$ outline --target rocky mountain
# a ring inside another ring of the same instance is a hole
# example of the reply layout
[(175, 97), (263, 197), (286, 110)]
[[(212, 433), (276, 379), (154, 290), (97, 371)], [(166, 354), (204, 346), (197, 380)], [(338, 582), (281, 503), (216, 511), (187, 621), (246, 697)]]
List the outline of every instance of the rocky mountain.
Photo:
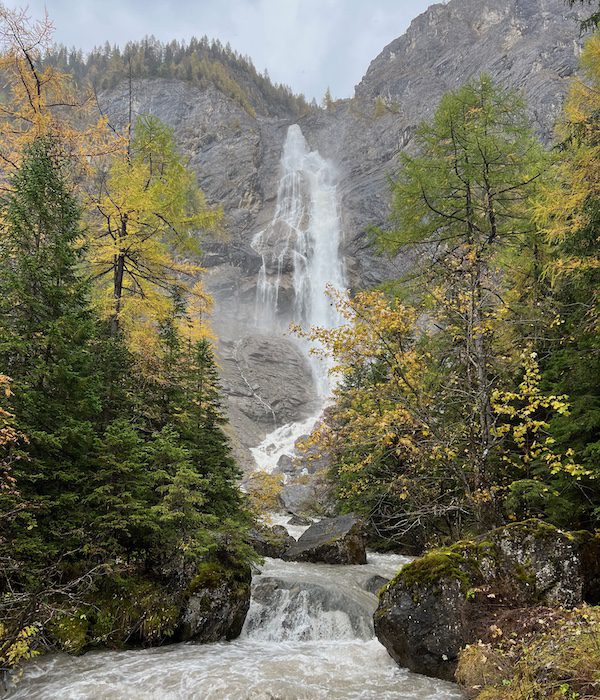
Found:
[[(433, 6), (413, 21), (407, 32), (387, 46), (371, 64), (351, 99), (339, 101), (326, 110), (310, 109), (300, 117), (277, 109), (254, 112), (212, 83), (206, 85), (175, 78), (138, 78), (133, 83), (134, 111), (153, 114), (172, 126), (210, 202), (225, 207), (227, 237), (205, 241), (206, 282), (216, 301), (214, 327), (219, 338), (222, 369), (238, 456), (250, 465), (248, 450), (276, 426), (306, 418), (315, 408), (317, 399), (306, 359), (292, 338), (258, 333), (255, 322), (256, 289), (263, 258), (251, 245), (256, 235), (270, 224), (276, 208), (281, 154), (288, 127), (297, 121), (310, 147), (334, 163), (337, 173), (337, 193), (343, 236), (342, 252), (349, 286), (357, 288), (375, 285), (410, 264), (405, 259), (385, 260), (373, 253), (366, 232), (369, 225), (385, 225), (389, 201), (388, 178), (395, 173), (397, 153), (412, 146), (412, 137), (418, 124), (430, 117), (443, 93), (484, 72), (524, 93), (536, 130), (548, 141), (571, 75), (576, 69), (580, 45), (577, 10), (568, 9), (562, 0), (454, 0)], [(101, 102), (113, 119), (125, 119), (129, 97), (128, 86), (122, 83), (101, 93)]]

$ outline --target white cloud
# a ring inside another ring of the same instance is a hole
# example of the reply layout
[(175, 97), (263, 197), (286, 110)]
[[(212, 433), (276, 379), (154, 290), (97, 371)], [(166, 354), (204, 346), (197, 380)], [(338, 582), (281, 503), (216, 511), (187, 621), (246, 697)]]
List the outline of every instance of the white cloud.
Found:
[(163, 40), (188, 39), (193, 35), (219, 39), (241, 53), (250, 56), (259, 71), (267, 69), (272, 79), (288, 84), (295, 91), (320, 99), (329, 85), (335, 97), (349, 97), (373, 58), (392, 40), (404, 32), (410, 21), (431, 3), (426, 0), (116, 0), (27, 0), (32, 15), (41, 15), (45, 6), (56, 27), (55, 38), (59, 42), (86, 50), (106, 42), (121, 44), (152, 34)]

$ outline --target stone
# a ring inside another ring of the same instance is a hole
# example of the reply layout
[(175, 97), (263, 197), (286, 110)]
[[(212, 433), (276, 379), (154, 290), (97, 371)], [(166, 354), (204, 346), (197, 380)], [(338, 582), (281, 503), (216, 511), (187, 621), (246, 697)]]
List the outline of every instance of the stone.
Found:
[(284, 526), (279, 525), (269, 526), (264, 525), (253, 528), (249, 533), (248, 541), (259, 555), (274, 558), (281, 558), (285, 552), (291, 545), (295, 543), (295, 539), (290, 535)]
[(249, 567), (242, 569), (215, 562), (202, 563), (190, 585), (191, 594), (186, 602), (181, 621), (177, 633), (178, 641), (192, 641), (208, 643), (235, 639), (240, 634), (250, 605), (251, 585), (251, 572)]
[(538, 520), (531, 520), (496, 529), (476, 540), (459, 542), (448, 548), (431, 551), (403, 568), (393, 580), (381, 591), (374, 621), (376, 635), (399, 665), (415, 672), (452, 681), (460, 648), (479, 639), (501, 610), (543, 605), (573, 607), (586, 599), (590, 577), (597, 575), (599, 569), (589, 568), (588, 561), (592, 536), (565, 532)]
[(302, 535), (297, 542), (286, 551), (283, 558), (288, 560), (320, 563), (348, 565), (353, 564), (366, 564), (366, 555), (364, 533), (364, 525), (362, 520), (351, 514), (324, 519), (311, 525)]
[(376, 595), (383, 587), (389, 583), (389, 579), (379, 575), (373, 575), (366, 580), (363, 586), (365, 590)]
[(279, 497), (282, 506), (285, 511), (295, 514), (300, 514), (309, 512), (314, 505), (316, 500), (316, 492), (313, 484), (290, 483), (284, 485)]
[(300, 516), (294, 514), (287, 522), (288, 525), (297, 526), (310, 526), (313, 521), (309, 518), (304, 517)]

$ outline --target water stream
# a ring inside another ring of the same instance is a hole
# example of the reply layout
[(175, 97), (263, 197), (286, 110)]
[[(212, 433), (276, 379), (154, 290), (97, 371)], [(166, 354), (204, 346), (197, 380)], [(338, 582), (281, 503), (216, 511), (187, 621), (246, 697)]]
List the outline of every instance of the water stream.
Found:
[(366, 566), (335, 566), (293, 563), (267, 559), (260, 575), (254, 576), (252, 604), (241, 637), (234, 642), (205, 645), (177, 644), (157, 649), (119, 652), (93, 652), (80, 657), (54, 655), (29, 663), (22, 679), (8, 697), (14, 700), (322, 700), (457, 700), (462, 697), (455, 685), (413, 674), (399, 668), (373, 636), (372, 617), (377, 597), (363, 588), (373, 575), (391, 576), (406, 560), (399, 556), (372, 554)]
[[(373, 577), (391, 578), (407, 560), (404, 556), (371, 554), (364, 566), (333, 566), (268, 559), (253, 578), (251, 606), (240, 638), (233, 642), (205, 645), (177, 644), (157, 649), (120, 652), (93, 652), (77, 658), (60, 654), (44, 657), (27, 665), (24, 677), (7, 697), (31, 700), (321, 700), (449, 700), (463, 697), (455, 685), (413, 674), (397, 666), (374, 636), (372, 618), (378, 600), (373, 592), (382, 581)], [(309, 151), (299, 126), (290, 127), (284, 148), (276, 213), (270, 226), (255, 236), (253, 244), (264, 258), (257, 291), (257, 324), (272, 333), (282, 332), (291, 320), (306, 328), (315, 325), (332, 328), (342, 322), (325, 292), (327, 284), (341, 291), (344, 287), (343, 266), (339, 251), (341, 235), (334, 168), (316, 152)], [(259, 470), (272, 471), (282, 455), (293, 455), (296, 439), (310, 431), (318, 415), (300, 422), (280, 427), (253, 451)], [(308, 342), (303, 345), (319, 393), (324, 404), (332, 387), (327, 365), (312, 356)], [(286, 276), (293, 289), (293, 303), (283, 310), (281, 296)], [(289, 532), (297, 539), (305, 528), (289, 526)], [(286, 523), (287, 516), (274, 517), (275, 522)]]
[[(342, 236), (337, 189), (337, 173), (333, 164), (315, 151), (310, 151), (299, 125), (291, 125), (288, 130), (281, 159), (281, 171), (275, 213), (269, 226), (254, 236), (252, 246), (262, 256), (262, 266), (258, 276), (256, 300), (256, 325), (271, 334), (287, 333), (291, 322), (306, 331), (314, 327), (334, 328), (343, 322), (328, 291), (343, 293), (346, 287), (343, 262), (340, 250)], [(260, 469), (271, 472), (282, 455), (293, 455), (295, 441), (312, 431), (332, 390), (331, 363), (312, 352), (317, 349), (316, 343), (296, 338), (308, 361), (321, 407), (315, 414), (302, 421), (281, 426), (267, 436), (260, 445), (251, 450)]]

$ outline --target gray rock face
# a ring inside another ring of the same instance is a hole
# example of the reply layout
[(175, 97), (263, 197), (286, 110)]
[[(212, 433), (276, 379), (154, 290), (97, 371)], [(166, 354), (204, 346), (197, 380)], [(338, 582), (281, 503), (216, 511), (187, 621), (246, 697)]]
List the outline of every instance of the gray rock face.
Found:
[(399, 665), (419, 673), (449, 680), (453, 679), (458, 654), (462, 647), (477, 640), (502, 611), (537, 605), (574, 606), (586, 599), (589, 583), (598, 571), (598, 565), (589, 569), (590, 547), (597, 553), (598, 544), (576, 534), (566, 533), (539, 521), (533, 520), (497, 529), (474, 542), (460, 542), (445, 550), (434, 550), (403, 568), (400, 572), (380, 594), (379, 605), (374, 617), (376, 635)]
[(414, 148), (412, 138), (419, 123), (432, 117), (442, 95), (485, 72), (501, 83), (521, 91), (528, 104), (534, 127), (545, 139), (549, 138), (571, 76), (576, 70), (580, 47), (579, 26), (580, 9), (568, 9), (564, 0), (452, 0), (444, 4), (435, 4), (414, 20), (406, 33), (388, 45), (372, 63), (356, 89), (354, 98), (341, 104), (330, 117), (308, 116), (301, 124), (320, 151), (334, 160), (340, 169), (340, 188), (345, 234), (345, 250), (351, 285), (358, 287), (371, 286), (390, 276), (397, 276), (411, 265), (405, 257), (387, 262), (373, 254), (365, 231), (370, 224), (385, 225), (389, 209), (389, 177), (397, 173), (397, 152)]
[(367, 564), (362, 520), (351, 514), (342, 516), (324, 519), (310, 526), (303, 534), (296, 543), (285, 552), (284, 558), (289, 560), (333, 564)]
[(300, 514), (310, 511), (311, 507), (314, 503), (316, 496), (316, 490), (314, 485), (310, 484), (291, 483), (284, 486), (280, 494), (279, 498), (284, 509), (289, 513)]
[[(580, 46), (577, 9), (569, 10), (562, 0), (454, 0), (433, 6), (413, 22), (407, 33), (389, 44), (371, 64), (353, 99), (343, 101), (330, 111), (315, 110), (298, 120), (310, 146), (334, 162), (338, 170), (338, 190), (343, 233), (343, 252), (350, 287), (367, 288), (410, 268), (411, 260), (405, 256), (390, 261), (374, 254), (366, 232), (370, 225), (385, 225), (389, 208), (388, 178), (396, 173), (398, 151), (413, 149), (412, 137), (418, 124), (432, 115), (442, 94), (485, 71), (497, 80), (523, 91), (536, 129), (548, 139), (570, 77), (576, 69)], [(281, 117), (251, 116), (237, 103), (212, 86), (205, 89), (181, 81), (156, 79), (133, 81), (134, 113), (153, 113), (173, 128), (180, 148), (186, 154), (209, 203), (222, 206), (225, 213), (225, 236), (203, 236), (205, 283), (217, 302), (212, 325), (221, 342), (220, 353), (237, 458), (248, 468), (253, 464), (247, 448), (257, 445), (271, 428), (309, 416), (314, 398), (310, 372), (293, 341), (282, 337), (258, 339), (255, 321), (256, 286), (261, 259), (252, 246), (253, 237), (272, 221), (277, 194), (282, 148), (291, 118), (278, 109), (264, 111)], [(128, 109), (128, 88), (123, 86), (100, 95), (100, 102), (115, 124), (124, 124)], [(281, 304), (291, 304), (288, 269), (284, 269)]]
[(244, 571), (234, 570), (224, 566), (206, 564), (192, 583), (192, 593), (186, 603), (177, 635), (179, 641), (193, 641), (208, 643), (234, 639), (240, 635), (250, 604), (251, 586), (251, 570)]
[(260, 335), (247, 335), (237, 340), (222, 339), (219, 345), (219, 355), (222, 384), (227, 401), (229, 417), (235, 429), (236, 456), (242, 465), (250, 467), (253, 463), (247, 448), (257, 445), (270, 432), (280, 425), (304, 419), (317, 410), (317, 398), (313, 385), (311, 372), (305, 357), (289, 338)]

